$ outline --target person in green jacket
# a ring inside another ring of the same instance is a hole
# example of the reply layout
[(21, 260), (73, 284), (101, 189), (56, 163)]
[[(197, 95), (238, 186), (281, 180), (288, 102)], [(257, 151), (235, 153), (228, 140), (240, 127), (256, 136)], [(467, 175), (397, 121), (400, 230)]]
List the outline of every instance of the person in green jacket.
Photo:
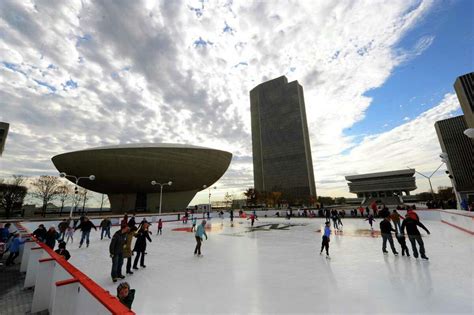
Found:
[(131, 309), (135, 294), (135, 289), (130, 289), (130, 285), (126, 282), (121, 282), (117, 288), (117, 296), (120, 302), (124, 305)]
[(206, 220), (202, 220), (201, 224), (197, 227), (195, 234), (196, 243), (197, 243), (195, 248), (194, 255), (202, 256), (201, 255), (201, 245), (203, 237), (204, 236), (205, 236), (207, 241), (208, 237), (205, 231)]

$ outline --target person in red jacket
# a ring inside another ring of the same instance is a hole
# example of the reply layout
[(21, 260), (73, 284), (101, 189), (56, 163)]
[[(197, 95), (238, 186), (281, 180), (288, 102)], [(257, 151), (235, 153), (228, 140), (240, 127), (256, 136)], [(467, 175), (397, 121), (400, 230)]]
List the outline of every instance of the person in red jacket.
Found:
[(253, 228), (255, 220), (259, 220), (255, 218), (257, 217), (256, 216), (255, 214), (251, 214), (247, 220), (249, 220), (250, 218), (251, 222), (251, 225)]

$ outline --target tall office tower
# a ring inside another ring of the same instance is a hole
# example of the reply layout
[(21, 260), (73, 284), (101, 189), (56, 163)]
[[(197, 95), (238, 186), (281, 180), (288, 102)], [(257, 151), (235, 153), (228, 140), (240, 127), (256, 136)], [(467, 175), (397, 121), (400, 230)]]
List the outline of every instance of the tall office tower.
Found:
[(6, 141), (6, 140), (8, 133), (9, 128), (9, 124), (4, 122), (0, 122), (0, 156), (2, 155)]
[(450, 173), (453, 177), (453, 184), (462, 199), (470, 202), (474, 202), (474, 141), (464, 135), (463, 132), (467, 127), (466, 123), (462, 115), (455, 117), (435, 122), (435, 127), (440, 144), (442, 152), (446, 153), (448, 157), (447, 166)]
[(260, 192), (282, 192), (282, 198), (292, 204), (309, 204), (311, 196), (316, 198), (316, 190), (312, 162), (310, 142), (308, 132), (303, 91), (302, 86), (296, 81), (288, 83), (287, 77), (284, 76), (262, 83), (250, 91), (252, 138), (254, 177), (254, 185), (256, 190)]
[(454, 86), (456, 93), (462, 108), (467, 125), (468, 128), (474, 128), (474, 72), (472, 72), (461, 76), (456, 79)]

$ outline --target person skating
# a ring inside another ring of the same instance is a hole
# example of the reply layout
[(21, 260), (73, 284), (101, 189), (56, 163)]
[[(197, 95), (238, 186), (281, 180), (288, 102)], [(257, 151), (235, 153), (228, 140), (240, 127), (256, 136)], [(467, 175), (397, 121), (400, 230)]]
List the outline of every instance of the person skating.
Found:
[(201, 251), (201, 244), (204, 236), (205, 236), (207, 241), (208, 237), (205, 231), (206, 220), (202, 220), (201, 224), (198, 226), (195, 233), (196, 245), (194, 252), (194, 255), (202, 256)]
[(138, 268), (138, 262), (141, 257), (140, 263), (140, 266), (143, 268), (147, 267), (144, 263), (146, 247), (147, 239), (149, 242), (153, 242), (149, 235), (150, 234), (148, 230), (148, 223), (145, 223), (140, 230), (139, 229), (135, 236), (137, 238), (133, 251), (137, 254), (134, 261), (133, 268), (133, 269), (137, 270)]
[(58, 225), (58, 229), (60, 234), (60, 238), (59, 241), (63, 241), (64, 240), (67, 228), (69, 225), (68, 221), (65, 219), (63, 219)]
[(74, 229), (74, 224), (73, 220), (70, 220), (69, 222), (69, 226), (67, 227), (66, 234), (66, 243), (68, 243), (70, 239), (72, 244), (73, 243)]
[(417, 227), (418, 225), (425, 230), (429, 234), (430, 234), (429, 230), (420, 222), (418, 216), (412, 211), (407, 213), (407, 215), (403, 221), (401, 227), (401, 234), (405, 234), (404, 233), (406, 227), (408, 236), (408, 237), (412, 246), (413, 254), (414, 258), (418, 258), (418, 251), (416, 245), (417, 242), (420, 248), (419, 250), (422, 259), (428, 260), (428, 258), (425, 254), (424, 242), (423, 241), (420, 233)]
[(71, 256), (69, 252), (66, 248), (66, 243), (64, 241), (60, 241), (58, 245), (58, 249), (54, 251), (58, 254), (64, 257), (66, 259), (64, 260), (69, 260)]
[(230, 222), (233, 223), (234, 215), (232, 208), (229, 213), (230, 215)]
[(158, 226), (157, 235), (159, 234), (162, 235), (162, 231), (163, 223), (161, 217), (158, 222)]
[(130, 229), (134, 227), (135, 227), (136, 223), (135, 219), (135, 215), (131, 215), (133, 216), (128, 220), (128, 223), (127, 223)]
[(89, 242), (90, 244), (89, 238), (91, 230), (93, 227), (97, 232), (97, 229), (95, 225), (94, 225), (92, 221), (90, 221), (88, 217), (85, 217), (82, 223), (81, 223), (74, 229), (76, 230), (80, 229), (82, 233), (80, 242), (79, 247), (80, 249), (82, 246), (85, 239), (86, 243), (86, 246), (89, 247)]
[(104, 235), (104, 234), (111, 240), (110, 231), (112, 224), (111, 220), (107, 217), (100, 222), (100, 224), (101, 236), (101, 240), (103, 239)]
[(333, 210), (335, 209), (331, 210), (331, 218), (333, 222), (333, 227), (337, 230), (339, 229), (338, 224), (338, 217), (337, 210)]
[(322, 254), (324, 248), (326, 251), (326, 258), (329, 258), (329, 246), (331, 230), (330, 229), (330, 222), (326, 222), (325, 224), (324, 233), (322, 237), (322, 242), (321, 246), (320, 255)]
[(20, 237), (19, 233), (14, 233), (13, 235), (13, 239), (10, 244), (9, 249), (10, 254), (9, 255), (6, 261), (6, 266), (8, 266), (14, 264), (14, 260), (19, 256), (20, 248), (20, 246), (26, 242), (26, 240), (22, 240)]
[(388, 253), (386, 249), (386, 244), (388, 239), (392, 251), (394, 255), (398, 255), (398, 253), (395, 248), (391, 232), (393, 231), (396, 232), (396, 231), (391, 225), (389, 217), (385, 217), (380, 223), (380, 229), (383, 242), (382, 246), (382, 250), (384, 254)]
[(406, 255), (405, 254), (406, 252), (407, 257), (410, 257), (409, 250), (406, 244), (406, 240), (404, 235), (400, 233), (396, 235), (398, 243), (399, 243), (402, 249), (402, 256)]
[(132, 265), (132, 243), (133, 239), (136, 234), (137, 229), (138, 228), (134, 227), (129, 230), (129, 231), (126, 236), (126, 242), (123, 251), (123, 259), (127, 259), (126, 268), (126, 273), (129, 274), (133, 274), (132, 269), (131, 271)]
[(369, 221), (370, 227), (371, 225), (371, 230), (373, 230), (373, 223), (375, 220), (373, 215), (371, 214), (369, 214), (367, 218), (366, 217), (365, 221)]
[(134, 301), (135, 293), (135, 289), (130, 289), (130, 285), (126, 282), (121, 282), (117, 288), (117, 297), (121, 303), (130, 309), (131, 309), (133, 301)]
[(127, 237), (127, 233), (128, 233), (130, 229), (126, 223), (121, 223), (121, 229), (114, 233), (109, 248), (110, 257), (112, 258), (112, 264), (111, 275), (113, 282), (116, 282), (118, 277), (121, 279), (126, 278), (122, 275), (123, 255), (123, 251), (126, 241)]
[(46, 235), (47, 231), (44, 225), (42, 224), (41, 223), (38, 227), (32, 234), (38, 241), (43, 242), (44, 242)]
[(54, 225), (52, 225), (46, 233), (45, 236), (44, 243), (49, 247), (54, 250), (54, 249), (56, 242), (60, 237), (59, 233), (56, 230)]
[(192, 222), (192, 227), (191, 231), (195, 231), (196, 229), (197, 221), (197, 217), (193, 217)]
[(398, 210), (393, 210), (392, 215), (391, 213), (390, 218), (394, 224), (397, 231), (396, 233), (399, 234), (400, 232), (400, 226), (401, 228), (400, 220), (401, 216), (400, 215), (397, 211)]
[(342, 213), (338, 213), (337, 215), (337, 219), (338, 227), (342, 227), (339, 229), (342, 229), (343, 224), (341, 218), (342, 220)]
[(259, 220), (256, 218), (256, 215), (252, 213), (247, 220), (249, 220), (250, 218), (251, 222), (251, 227), (255, 226), (254, 225), (255, 220)]
[(11, 223), (5, 223), (3, 227), (3, 228), (0, 229), (0, 242), (7, 243), (7, 242), (9, 239), (11, 234), (9, 229), (11, 225)]

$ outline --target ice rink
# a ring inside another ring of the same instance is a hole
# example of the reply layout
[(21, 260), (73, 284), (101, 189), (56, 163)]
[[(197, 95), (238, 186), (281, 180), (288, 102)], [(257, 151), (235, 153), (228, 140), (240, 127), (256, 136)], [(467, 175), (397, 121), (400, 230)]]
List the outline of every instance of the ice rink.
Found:
[[(429, 261), (401, 256), (400, 245), (395, 241), (395, 245), (400, 254), (394, 257), (388, 246), (389, 255), (382, 255), (382, 241), (379, 235), (379, 219), (375, 223), (375, 232), (371, 233), (369, 224), (361, 219), (344, 219), (343, 232), (331, 235), (330, 250), (331, 260), (319, 254), (324, 219), (309, 219), (259, 218), (253, 229), (246, 219), (235, 219), (232, 227), (228, 218), (222, 219), (215, 218), (208, 222), (208, 240), (202, 243), (203, 258), (194, 256), (195, 239), (193, 234), (185, 230), (192, 225), (178, 222), (164, 224), (163, 235), (156, 236), (157, 225), (152, 225), (153, 242), (148, 244), (145, 269), (136, 270), (134, 274), (124, 279), (137, 291), (132, 309), (138, 314), (198, 313), (203, 314), (290, 314), (305, 313), (310, 314), (348, 313), (377, 314), (388, 313), (397, 314), (406, 313), (421, 314), (436, 313), (449, 314), (458, 313), (473, 314), (473, 236), (437, 221), (421, 220), (431, 232), (429, 236), (421, 229)], [(73, 245), (67, 244), (72, 256), (70, 262), (115, 296), (117, 284), (113, 283), (110, 276), (111, 262), (108, 251), (109, 239), (100, 240), (100, 233), (93, 230), (91, 234), (91, 244), (89, 248), (78, 248), (80, 232), (75, 233)], [(30, 229), (34, 228), (38, 223), (24, 224)], [(411, 246), (407, 238), (407, 244), (412, 255)], [(119, 229), (115, 226), (112, 233)]]

